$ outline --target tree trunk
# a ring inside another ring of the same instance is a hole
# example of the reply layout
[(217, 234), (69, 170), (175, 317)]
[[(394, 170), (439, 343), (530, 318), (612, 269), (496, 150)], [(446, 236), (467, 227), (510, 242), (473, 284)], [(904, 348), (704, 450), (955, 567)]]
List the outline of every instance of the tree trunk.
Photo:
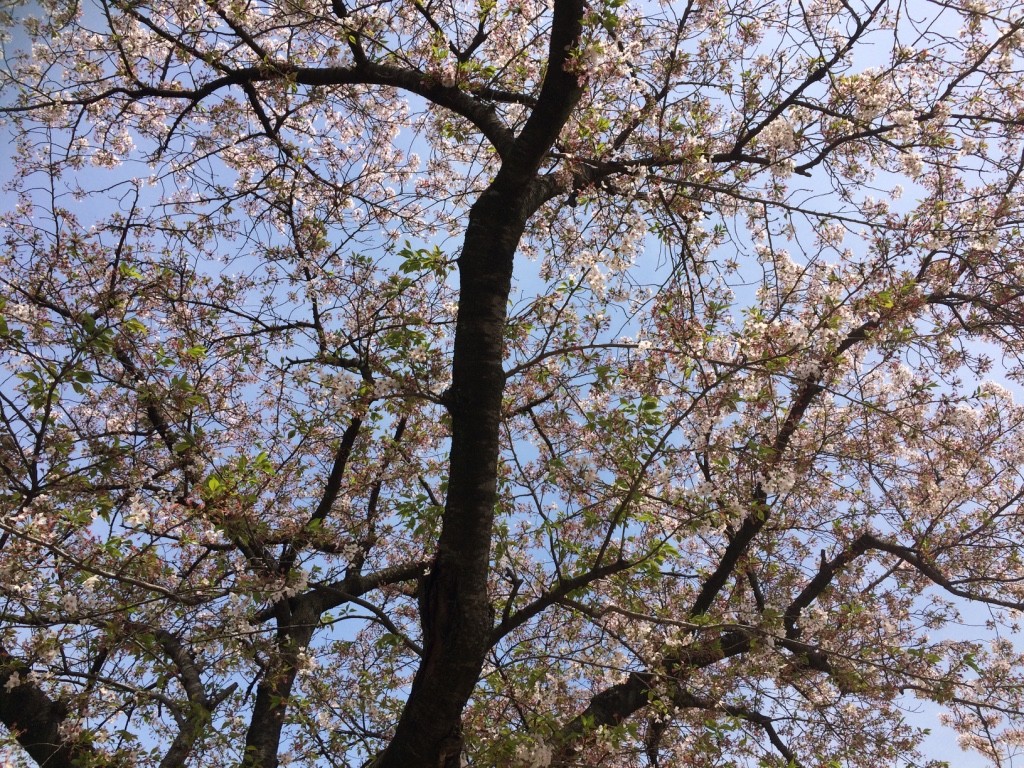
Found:
[(452, 384), (446, 404), (451, 414), (452, 424), (449, 487), (437, 554), (425, 582), (422, 609), (424, 655), (393, 741), (375, 762), (376, 768), (406, 768), (457, 765), (461, 748), (460, 717), (477, 682), (489, 644), (493, 616), (487, 592), (492, 527), (497, 499), (497, 476), (501, 406), (504, 387), (503, 343), (514, 256), (531, 210), (527, 194), (493, 184), (472, 207), (460, 260), (460, 299), (454, 347)]

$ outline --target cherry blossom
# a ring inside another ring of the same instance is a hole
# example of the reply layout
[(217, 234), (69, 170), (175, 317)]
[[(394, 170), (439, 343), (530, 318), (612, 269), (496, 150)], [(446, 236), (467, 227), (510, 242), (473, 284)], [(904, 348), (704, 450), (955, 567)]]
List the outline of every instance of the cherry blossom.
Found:
[(1024, 707), (1020, 618), (1024, 609), (1024, 407), (1016, 400), (1024, 348), (1022, 15), (1007, 2), (690, 2), (482, 0), (475, 2), (50, 0), (1, 8), (0, 109), (10, 144), (0, 251), (0, 681), (1, 761), (56, 766), (660, 766), (819, 766), (938, 765), (910, 708), (929, 701), (964, 748), (1003, 766), (1022, 742)]

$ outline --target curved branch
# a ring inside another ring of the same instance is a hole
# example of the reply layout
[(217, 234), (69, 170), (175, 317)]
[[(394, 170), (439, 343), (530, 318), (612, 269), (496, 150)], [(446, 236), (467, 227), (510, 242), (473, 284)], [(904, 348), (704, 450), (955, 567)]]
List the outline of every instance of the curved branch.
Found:
[(545, 592), (535, 600), (501, 621), (491, 632), (490, 642), (492, 646), (503, 637), (553, 605), (562, 601), (576, 591), (602, 579), (633, 567), (636, 562), (619, 559), (611, 563), (596, 567), (589, 571), (573, 578), (562, 580), (551, 589)]
[[(355, 415), (342, 435), (321, 499), (304, 527), (304, 532), (310, 531), (317, 523), (321, 523), (330, 512), (337, 498), (352, 449), (363, 421)], [(287, 574), (294, 564), (299, 550), (309, 536), (301, 533), (287, 544), (281, 556), (278, 571), (283, 574)]]
[(115, 86), (94, 93), (27, 104), (0, 107), (0, 114), (30, 112), (53, 106), (83, 107), (92, 105), (120, 96), (136, 101), (148, 98), (183, 100), (193, 105), (228, 87), (251, 85), (258, 82), (282, 81), (317, 87), (348, 85), (375, 85), (395, 87), (416, 94), (469, 120), (488, 140), (503, 159), (508, 155), (514, 142), (514, 136), (498, 116), (493, 106), (482, 99), (523, 102), (524, 97), (507, 92), (482, 89), (479, 94), (443, 84), (416, 70), (366, 61), (350, 67), (298, 67), (281, 61), (234, 69), (193, 89), (152, 86)]
[(686, 646), (666, 655), (663, 665), (665, 672), (631, 672), (625, 681), (600, 691), (592, 697), (584, 710), (563, 726), (557, 737), (557, 753), (552, 765), (571, 765), (577, 752), (576, 745), (580, 738), (600, 727), (618, 725), (653, 701), (656, 685), (660, 694), (667, 682), (672, 683), (674, 693), (685, 691), (681, 682), (690, 671), (704, 668), (730, 657), (749, 651), (751, 647), (751, 634), (743, 630), (733, 630), (704, 641)]
[[(291, 604), (295, 606), (307, 603), (320, 613), (331, 610), (349, 601), (349, 596), (359, 597), (375, 589), (385, 586), (415, 580), (423, 577), (429, 566), (425, 561), (412, 561), (384, 568), (372, 573), (364, 575), (352, 573), (340, 581), (315, 585), (308, 591), (292, 599)], [(269, 606), (255, 615), (254, 621), (265, 622), (277, 616), (275, 606)]]

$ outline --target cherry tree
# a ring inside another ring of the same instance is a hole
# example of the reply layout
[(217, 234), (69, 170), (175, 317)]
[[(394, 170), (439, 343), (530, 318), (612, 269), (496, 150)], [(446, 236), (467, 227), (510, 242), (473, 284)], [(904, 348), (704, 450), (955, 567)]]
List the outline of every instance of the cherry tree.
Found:
[(1024, 604), (1024, 410), (1012, 397), (1024, 350), (1024, 14), (1011, 0), (722, 0), (409, 0), (51, 0), (3, 4), (2, 112), (11, 148), (0, 260), (0, 711), (9, 765), (67, 766), (721, 766), (933, 766), (912, 708), (931, 701), (963, 745), (1004, 766), (1024, 742), (1024, 663), (1017, 633)]

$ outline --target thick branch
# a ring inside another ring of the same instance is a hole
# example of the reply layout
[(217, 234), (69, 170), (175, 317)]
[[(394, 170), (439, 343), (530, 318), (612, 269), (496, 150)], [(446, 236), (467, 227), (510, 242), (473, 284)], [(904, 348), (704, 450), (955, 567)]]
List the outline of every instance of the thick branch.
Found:
[(276, 637), (277, 647), (258, 685), (249, 726), (246, 735), (244, 753), (241, 768), (277, 768), (282, 731), (301, 656), (308, 646), (319, 619), (319, 614), (310, 602), (302, 602), (293, 610), (285, 600), (276, 604), (278, 627)]
[[(299, 604), (306, 603), (319, 613), (331, 610), (349, 601), (351, 597), (359, 597), (379, 587), (420, 579), (428, 569), (428, 563), (421, 561), (413, 561), (384, 568), (369, 574), (350, 573), (342, 580), (328, 584), (317, 584), (308, 591), (290, 600), (293, 611)], [(276, 616), (276, 610), (272, 605), (256, 614), (255, 621), (260, 622), (268, 621)]]
[(274, 62), (232, 70), (193, 89), (170, 88), (157, 86), (111, 87), (98, 92), (18, 106), (0, 106), (0, 113), (30, 112), (57, 105), (70, 106), (89, 106), (122, 96), (134, 101), (152, 98), (183, 100), (193, 105), (226, 88), (268, 81), (285, 80), (301, 85), (324, 87), (347, 85), (375, 85), (395, 87), (416, 94), (469, 120), (488, 140), (503, 159), (510, 151), (515, 138), (498, 116), (493, 106), (484, 100), (490, 96), (509, 101), (524, 101), (521, 97), (508, 93), (483, 91), (479, 97), (454, 86), (447, 86), (415, 70), (366, 61), (347, 67), (299, 67), (283, 62)]
[(448, 491), (435, 560), (424, 584), (421, 605), (424, 653), (392, 742), (374, 762), (378, 768), (459, 766), (462, 747), (460, 716), (477, 683), (490, 642), (494, 617), (487, 590), (493, 520), (497, 503), (497, 479), (502, 400), (506, 380), (503, 368), (505, 331), (514, 257), (528, 220), (543, 201), (548, 187), (535, 175), (582, 92), (577, 78), (565, 68), (578, 43), (584, 10), (582, 0), (555, 0), (547, 70), (537, 106), (511, 149), (503, 155), (502, 169), (471, 209), (459, 265), (460, 295), (453, 352), (452, 383), (446, 401), (452, 420)]
[(196, 742), (203, 736), (210, 724), (212, 714), (216, 707), (236, 690), (237, 684), (232, 684), (212, 697), (208, 695), (199, 675), (199, 671), (192, 656), (173, 633), (163, 630), (157, 630), (154, 635), (166, 654), (176, 666), (189, 703), (189, 709), (178, 720), (179, 730), (172, 743), (160, 763), (159, 768), (183, 768), (192, 752)]
[(666, 683), (677, 690), (682, 690), (681, 680), (692, 670), (704, 668), (720, 661), (750, 650), (751, 644), (749, 633), (742, 631), (730, 631), (712, 639), (687, 646), (666, 655), (663, 672), (632, 672), (624, 682), (605, 689), (594, 696), (583, 711), (565, 725), (557, 737), (557, 756), (552, 765), (569, 765), (577, 751), (575, 746), (580, 738), (599, 727), (618, 725), (651, 702), (657, 694), (655, 689), (664, 690)]
[[(66, 740), (60, 731), (69, 713), (63, 702), (53, 700), (35, 683), (30, 681), (31, 667), (10, 655), (5, 648), (0, 647), (0, 719), (12, 735), (38, 765), (50, 768), (75, 768), (80, 765), (103, 766), (107, 761), (89, 743)], [(18, 679), (12, 684), (12, 678), (16, 674)]]
[(556, 140), (582, 93), (578, 75), (569, 71), (570, 57), (577, 47), (582, 29), (584, 6), (583, 0), (555, 0), (549, 44), (547, 71), (534, 109), (507, 156), (495, 180), (495, 186), (520, 186), (532, 180), (546, 154)]

